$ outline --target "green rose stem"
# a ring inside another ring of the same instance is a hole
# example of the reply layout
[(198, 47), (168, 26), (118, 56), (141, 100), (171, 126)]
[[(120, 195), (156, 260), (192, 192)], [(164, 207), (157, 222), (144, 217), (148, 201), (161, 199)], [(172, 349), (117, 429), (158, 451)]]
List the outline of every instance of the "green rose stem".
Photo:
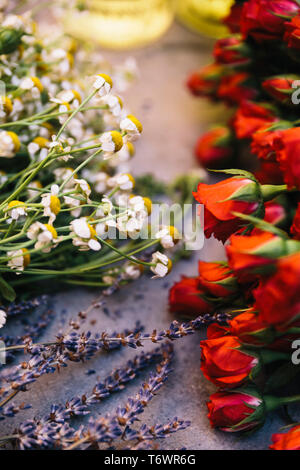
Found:
[(287, 397), (278, 397), (266, 395), (265, 397), (264, 395), (264, 399), (266, 406), (267, 411), (272, 411), (282, 406), (290, 404), (299, 402), (300, 400), (300, 395), (298, 395)]
[(261, 185), (260, 188), (263, 199), (266, 202), (271, 200), (283, 193), (287, 192), (289, 190), (288, 189), (287, 185)]

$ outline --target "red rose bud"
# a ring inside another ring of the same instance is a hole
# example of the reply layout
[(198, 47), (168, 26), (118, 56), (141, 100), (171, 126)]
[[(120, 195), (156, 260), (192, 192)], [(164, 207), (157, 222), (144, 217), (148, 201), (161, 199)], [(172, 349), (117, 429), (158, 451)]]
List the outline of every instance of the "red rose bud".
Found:
[(255, 181), (249, 178), (236, 176), (225, 180), (215, 184), (209, 185), (201, 183), (198, 185), (197, 192), (193, 193), (195, 198), (199, 203), (204, 205), (204, 229), (207, 239), (213, 234), (218, 239), (225, 242), (230, 235), (234, 233), (246, 223), (235, 215), (234, 212), (238, 212), (246, 214), (258, 214), (263, 207), (260, 185)]
[(273, 434), (272, 436), (272, 440), (273, 444), (270, 447), (270, 449), (275, 450), (300, 450), (300, 425), (297, 425), (291, 429), (286, 433), (281, 433)]
[(289, 105), (293, 105), (291, 98), (291, 96), (294, 92), (296, 88), (293, 88), (293, 82), (300, 79), (300, 78), (295, 75), (291, 76), (279, 76), (267, 79), (262, 84), (263, 89), (273, 98), (283, 104)]
[(202, 287), (210, 294), (219, 297), (225, 298), (232, 295), (236, 292), (238, 287), (237, 282), (235, 277), (229, 268), (225, 265), (220, 263), (216, 263), (200, 261), (199, 264), (199, 280)]
[(213, 306), (209, 301), (205, 299), (204, 293), (197, 278), (191, 278), (183, 277), (181, 280), (173, 285), (169, 292), (169, 306), (171, 311), (183, 314), (193, 318), (198, 315), (209, 313), (213, 310)]
[(190, 75), (187, 82), (187, 86), (193, 95), (200, 96), (213, 97), (217, 90), (223, 71), (222, 65), (215, 64), (211, 64), (199, 70)]
[(220, 84), (217, 91), (217, 97), (225, 101), (229, 105), (234, 105), (239, 104), (246, 100), (250, 100), (254, 99), (257, 95), (257, 90), (250, 85), (249, 81), (250, 75), (245, 72), (241, 72), (230, 75), (225, 76), (221, 79)]
[(300, 49), (300, 16), (296, 16), (289, 22), (285, 22), (285, 29), (284, 40), (287, 44), (289, 48), (296, 49), (296, 50)]
[(263, 396), (253, 387), (239, 389), (232, 391), (222, 392), (218, 392), (210, 396), (210, 401), (207, 405), (209, 410), (208, 417), (213, 428), (218, 428), (226, 432), (234, 432), (249, 431), (259, 427), (264, 424), (267, 413), (276, 409), (285, 404), (299, 402), (300, 396), (290, 397), (276, 397), (267, 395)]
[(198, 140), (195, 150), (195, 154), (198, 160), (204, 167), (213, 168), (219, 168), (227, 162), (232, 155), (231, 140), (232, 136), (231, 132), (228, 127), (222, 126), (214, 128), (205, 134)]
[(300, 271), (300, 253), (298, 249), (297, 253), (281, 258), (277, 263), (277, 272), (269, 278), (261, 281), (258, 287), (254, 292), (254, 296), (256, 300), (255, 308), (259, 311), (262, 320), (269, 325), (273, 325), (278, 331), (286, 331), (295, 321), (300, 319), (300, 291), (299, 287)]
[(294, 217), (292, 225), (290, 231), (293, 238), (297, 240), (300, 240), (300, 203), (298, 203), (297, 209)]
[(250, 0), (244, 3), (241, 21), (241, 31), (246, 38), (249, 35), (259, 42), (267, 40), (281, 39), (282, 33), (283, 35), (286, 20), (293, 17), (299, 13), (299, 6), (297, 1), (289, 0)]
[(237, 337), (231, 336), (225, 336), (201, 341), (201, 369), (205, 377), (210, 381), (216, 385), (223, 388), (233, 388), (238, 386), (247, 381), (252, 380), (257, 376), (261, 368), (261, 364), (258, 355), (253, 352), (243, 349), (241, 344)]
[(271, 273), (274, 265), (280, 257), (285, 256), (290, 253), (300, 250), (300, 244), (292, 240), (282, 238), (269, 232), (262, 232), (257, 234), (248, 236), (238, 235), (232, 235), (230, 238), (230, 243), (226, 248), (229, 266), (242, 282), (249, 282), (253, 280), (252, 274), (265, 275)]
[(250, 63), (250, 51), (247, 45), (243, 42), (241, 38), (234, 36), (231, 37), (223, 38), (216, 41), (213, 54), (217, 63), (224, 64), (244, 65)]
[(237, 111), (234, 117), (233, 121), (233, 125), (236, 135), (240, 139), (251, 138), (254, 133), (264, 128), (277, 120), (273, 110), (269, 104), (263, 103), (258, 104), (250, 101), (246, 102), (243, 102)]
[(275, 147), (277, 161), (279, 162), (281, 171), (283, 172), (285, 182), (288, 186), (289, 189), (295, 187), (300, 190), (300, 127), (295, 127), (289, 129), (281, 130), (274, 142), (274, 149)]
[(265, 403), (261, 395), (256, 390), (247, 389), (230, 392), (218, 392), (210, 396), (210, 400), (207, 404), (209, 412), (208, 416), (210, 423), (213, 428), (218, 428), (226, 432), (232, 432), (249, 431), (260, 426), (264, 423), (266, 415), (266, 408)]
[(240, 31), (240, 24), (243, 6), (244, 5), (236, 3), (231, 6), (231, 9), (229, 15), (223, 19), (223, 23), (227, 26), (232, 33), (239, 33)]
[(270, 201), (265, 203), (265, 215), (264, 219), (265, 221), (274, 225), (278, 227), (283, 226), (287, 219), (287, 213), (285, 207), (281, 204), (275, 201)]
[(229, 327), (230, 333), (234, 336), (238, 337), (239, 339), (244, 345), (259, 346), (259, 347), (268, 345), (273, 341), (275, 337), (275, 333), (273, 329), (262, 320), (255, 310), (252, 308), (237, 316), (229, 322)]

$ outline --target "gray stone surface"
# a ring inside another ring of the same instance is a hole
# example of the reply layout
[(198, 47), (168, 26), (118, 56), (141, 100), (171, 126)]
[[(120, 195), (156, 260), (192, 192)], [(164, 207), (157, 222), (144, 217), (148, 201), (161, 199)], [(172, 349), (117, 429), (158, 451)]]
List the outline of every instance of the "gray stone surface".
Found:
[[(135, 173), (140, 174), (146, 171), (152, 171), (159, 177), (169, 180), (176, 175), (193, 167), (194, 163), (192, 152), (196, 137), (224, 114), (223, 108), (191, 97), (183, 86), (189, 72), (209, 62), (212, 41), (193, 35), (175, 24), (162, 41), (146, 49), (134, 52), (141, 70), (141, 78), (128, 93), (126, 99), (134, 113), (138, 115), (144, 125), (144, 134), (138, 145), (138, 150), (134, 165)], [(191, 427), (170, 437), (162, 446), (168, 449), (176, 449), (184, 447), (191, 449), (264, 449), (269, 445), (271, 433), (276, 431), (283, 422), (277, 414), (271, 416), (262, 430), (249, 437), (241, 439), (234, 435), (227, 435), (210, 429), (207, 418), (206, 401), (214, 388), (203, 377), (199, 370), (200, 364), (199, 340), (206, 335), (200, 332), (175, 342), (174, 370), (165, 386), (153, 400), (142, 418), (148, 423), (164, 423), (174, 416), (191, 420)], [(92, 331), (112, 331), (134, 326), (136, 320), (140, 320), (148, 330), (168, 326), (175, 317), (167, 311), (168, 288), (174, 281), (179, 280), (181, 274), (195, 275), (197, 270), (197, 259), (214, 260), (224, 256), (221, 244), (209, 239), (200, 253), (196, 253), (192, 261), (179, 263), (164, 281), (143, 279), (122, 290), (106, 302), (112, 316), (108, 317), (100, 310), (93, 311), (89, 317), (96, 320), (96, 325), (88, 325)], [(98, 376), (104, 378), (112, 369), (125, 363), (127, 359), (136, 353), (131, 350), (124, 349), (108, 354), (101, 354), (86, 364), (71, 364), (60, 372), (43, 377), (29, 387), (29, 391), (18, 396), (16, 402), (24, 401), (33, 405), (32, 410), (27, 410), (15, 419), (10, 419), (0, 422), (0, 435), (9, 434), (18, 422), (34, 415), (41, 416), (49, 411), (50, 403), (65, 402), (67, 398), (90, 391)], [(60, 328), (81, 309), (85, 309), (98, 293), (88, 290), (74, 290), (56, 295), (53, 299), (56, 317), (43, 336), (43, 340), (53, 339)], [(115, 410), (117, 405), (125, 402), (128, 396), (134, 394), (142, 380), (148, 374), (143, 374), (124, 390), (99, 405), (94, 406), (93, 415)], [(114, 61), (127, 54), (107, 52), (105, 56)], [(96, 375), (86, 376), (86, 369), (96, 369)], [(120, 318), (113, 315), (116, 310), (122, 311)], [(147, 349), (154, 347), (147, 344)]]

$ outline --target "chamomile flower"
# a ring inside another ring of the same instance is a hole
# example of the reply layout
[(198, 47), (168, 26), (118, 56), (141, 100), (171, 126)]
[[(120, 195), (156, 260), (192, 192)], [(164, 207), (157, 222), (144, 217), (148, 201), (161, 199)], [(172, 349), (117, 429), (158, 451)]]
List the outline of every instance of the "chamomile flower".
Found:
[(135, 116), (131, 115), (127, 115), (127, 117), (120, 121), (120, 128), (125, 134), (125, 138), (124, 136), (125, 141), (132, 141), (137, 140), (138, 136), (139, 137), (143, 130), (142, 124), (140, 122)]
[(97, 90), (100, 97), (107, 95), (111, 91), (113, 84), (112, 80), (110, 76), (106, 74), (98, 74), (95, 78), (95, 80), (93, 84), (93, 88)]
[(93, 185), (95, 191), (100, 194), (104, 194), (108, 188), (107, 182), (109, 178), (109, 176), (106, 172), (100, 171), (93, 172), (87, 169), (86, 169), (81, 173), (84, 178), (89, 180)]
[(20, 89), (24, 90), (24, 91), (28, 92), (30, 91), (34, 99), (39, 99), (40, 95), (44, 88), (39, 78), (34, 76), (29, 76), (31, 77), (26, 77), (21, 81), (20, 85)]
[(82, 100), (81, 95), (77, 90), (73, 89), (67, 89), (69, 90), (64, 90), (58, 93), (57, 97), (53, 97), (49, 100), (51, 101), (58, 104), (72, 103), (74, 106), (74, 108), (77, 108), (80, 104)]
[(8, 96), (0, 95), (0, 118), (3, 118), (10, 115), (12, 113), (13, 109), (13, 105), (11, 100)]
[(137, 196), (131, 195), (129, 199), (128, 204), (129, 208), (135, 212), (137, 214), (141, 214), (142, 217), (145, 217), (151, 214), (152, 210), (152, 202), (149, 198), (140, 196)]
[(6, 316), (7, 318), (6, 312), (4, 310), (0, 310), (0, 328), (1, 328), (5, 325), (6, 321)]
[(125, 191), (129, 191), (133, 189), (135, 185), (135, 181), (132, 175), (130, 174), (120, 174), (113, 177), (109, 178), (108, 182), (108, 186), (112, 188), (115, 187), (119, 187), (119, 189)]
[(123, 145), (123, 139), (121, 134), (117, 131), (110, 131), (102, 134), (99, 139), (103, 153), (104, 160), (105, 159), (110, 158), (114, 153), (119, 152)]
[(2, 131), (4, 130), (0, 131), (0, 156), (3, 157), (9, 158), (14, 157), (17, 152), (19, 151), (20, 147), (20, 141), (16, 133), (15, 133), (11, 131)]
[(77, 174), (72, 175), (74, 170), (70, 167), (61, 167), (59, 168), (55, 168), (53, 172), (56, 180), (60, 183), (64, 181), (68, 180), (64, 187), (67, 188), (65, 189), (74, 187), (75, 183), (75, 179), (77, 178)]
[(42, 189), (42, 185), (40, 181), (36, 180), (31, 182), (30, 181), (30, 185), (27, 191), (28, 197), (30, 199), (32, 199), (39, 195), (39, 191), (37, 190)]
[(172, 226), (168, 226), (170, 227), (163, 227), (156, 233), (155, 238), (160, 240), (160, 244), (161, 244), (163, 248), (168, 249), (173, 248), (180, 238), (180, 236), (179, 232), (176, 227)]
[(152, 254), (152, 261), (155, 265), (150, 268), (153, 273), (156, 274), (151, 278), (162, 278), (166, 276), (171, 270), (172, 268), (172, 264), (171, 260), (169, 260), (167, 256), (158, 251)]
[(27, 146), (28, 152), (31, 157), (32, 158), (36, 157), (40, 161), (44, 160), (47, 156), (49, 151), (50, 146), (50, 142), (47, 138), (40, 136), (38, 136)]
[(27, 215), (26, 208), (26, 206), (24, 202), (18, 200), (14, 200), (10, 202), (9, 202), (7, 206), (7, 212), (10, 218), (10, 220), (8, 220), (9, 224), (12, 220), (18, 220), (19, 218)]
[(91, 188), (88, 182), (84, 179), (74, 179), (75, 187), (75, 191), (84, 196), (88, 202), (89, 197), (91, 193)]
[(123, 103), (120, 97), (115, 95), (112, 95), (111, 93), (101, 97), (101, 104), (107, 105), (111, 114), (115, 117), (119, 117), (121, 115), (123, 107)]
[(83, 217), (78, 219), (74, 219), (71, 223), (71, 232), (70, 232), (73, 237), (73, 245), (79, 247), (79, 251), (85, 251), (89, 250), (98, 251), (101, 249), (101, 244), (97, 241), (96, 236), (96, 231), (92, 225), (90, 225), (85, 217)]
[(122, 279), (127, 280), (135, 280), (139, 278), (143, 273), (144, 269), (143, 265), (137, 264), (133, 262), (128, 261), (123, 267), (123, 271), (121, 275)]
[(7, 252), (8, 257), (12, 259), (9, 259), (7, 265), (13, 270), (20, 271), (16, 273), (19, 274), (29, 265), (30, 261), (30, 254), (26, 248), (21, 249)]
[(58, 197), (59, 189), (58, 185), (55, 184), (51, 186), (51, 193), (44, 194), (43, 193), (41, 202), (44, 208), (44, 210), (43, 214), (45, 217), (49, 217), (49, 221), (48, 223), (52, 225), (57, 215), (60, 211), (61, 207), (60, 201)]
[(39, 222), (36, 222), (30, 226), (27, 233), (27, 237), (31, 240), (36, 240), (35, 249), (40, 249), (44, 252), (47, 253), (51, 251), (51, 249), (56, 247), (59, 241), (57, 233), (55, 229), (52, 225), (48, 224), (43, 224)]

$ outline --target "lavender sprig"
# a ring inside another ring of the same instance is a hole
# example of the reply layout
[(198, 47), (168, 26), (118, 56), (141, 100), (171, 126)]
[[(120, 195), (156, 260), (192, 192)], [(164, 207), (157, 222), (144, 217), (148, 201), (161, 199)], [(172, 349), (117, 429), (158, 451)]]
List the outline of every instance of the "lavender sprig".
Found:
[[(24, 361), (20, 364), (14, 367), (6, 374), (2, 374), (2, 380), (3, 384), (0, 390), (1, 401), (0, 407), (3, 406), (20, 391), (26, 391), (28, 385), (34, 382), (42, 375), (55, 372), (56, 368), (67, 367), (69, 361), (76, 362), (88, 360), (101, 350), (107, 351), (116, 349), (121, 346), (121, 342), (115, 342), (108, 346), (103, 344), (98, 335), (92, 336), (90, 332), (86, 334), (82, 333), (81, 334), (74, 331), (65, 335), (61, 335), (58, 341), (39, 347), (39, 345), (32, 345), (31, 340), (28, 340), (27, 352), (31, 353), (32, 357), (28, 362)], [(127, 336), (140, 334), (142, 327), (138, 321), (133, 332), (126, 330), (121, 334)], [(114, 332), (111, 338), (115, 338), (120, 335)]]

